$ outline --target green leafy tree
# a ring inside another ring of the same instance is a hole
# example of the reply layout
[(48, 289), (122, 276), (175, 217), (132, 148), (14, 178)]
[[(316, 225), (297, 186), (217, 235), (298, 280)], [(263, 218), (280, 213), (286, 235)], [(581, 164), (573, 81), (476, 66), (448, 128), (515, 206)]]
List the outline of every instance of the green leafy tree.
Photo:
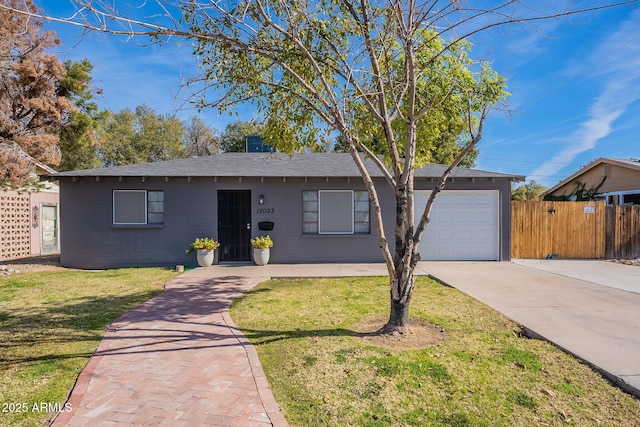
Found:
[[(336, 130), (343, 139), (368, 188), (379, 242), (390, 276), (390, 315), (383, 332), (404, 332), (409, 324), (409, 309), (419, 255), (418, 248), (436, 196), (444, 187), (447, 177), (475, 147), (482, 135), (482, 127), (488, 111), (506, 96), (504, 80), (485, 63), (476, 63), (469, 58), (470, 45), (463, 40), (446, 40), (430, 29), (436, 26), (429, 14), (419, 13), (424, 5), (334, 2), (325, 0), (313, 3), (299, 2), (266, 5), (261, 1), (246, 3), (240, 8), (224, 9), (220, 7), (209, 9), (192, 1), (185, 10), (190, 32), (198, 42), (197, 54), (212, 79), (210, 87), (225, 94), (209, 106), (224, 110), (251, 99), (266, 119), (264, 141), (284, 152), (316, 150), (325, 145), (324, 136)], [(456, 156), (448, 155), (450, 167), (435, 188), (424, 212), (414, 212), (414, 168), (433, 160), (432, 150), (442, 140), (462, 145)], [(393, 240), (389, 241), (383, 222), (377, 187), (364, 165), (360, 152), (369, 155), (376, 163), (395, 193), (397, 206)], [(383, 155), (385, 162), (378, 160), (377, 154)]]
[(99, 148), (99, 154), (104, 166), (114, 166), (175, 159), (185, 157), (186, 151), (183, 142), (184, 131), (182, 123), (177, 117), (169, 115), (157, 115), (147, 104), (136, 107), (135, 111), (124, 109), (117, 113), (109, 114), (100, 133), (102, 142)]
[[(156, 40), (183, 37), (193, 42), (204, 74), (195, 80), (205, 95), (198, 105), (227, 111), (249, 102), (265, 119), (264, 140), (282, 152), (320, 151), (328, 145), (327, 137), (336, 133), (341, 135), (369, 193), (378, 242), (389, 273), (390, 289), (390, 314), (382, 333), (403, 333), (409, 325), (409, 309), (419, 255), (418, 249), (435, 200), (452, 172), (473, 150), (482, 137), (484, 123), (489, 111), (506, 98), (505, 81), (485, 62), (472, 60), (466, 36), (500, 26), (519, 25), (634, 2), (622, 1), (579, 11), (566, 8), (574, 2), (529, 7), (520, 1), (506, 0), (485, 5), (481, 2), (456, 0), (392, 1), (365, 1), (333, 0), (274, 2), (259, 0), (232, 2), (215, 2), (199, 0), (176, 0), (155, 22), (128, 19), (105, 2), (77, 1), (90, 3), (81, 18), (85, 27), (115, 34), (144, 35)], [(442, 137), (463, 147), (437, 182), (423, 212), (414, 212), (414, 172), (417, 166), (434, 160), (432, 149)], [(384, 226), (378, 194), (380, 184), (373, 181), (363, 162), (363, 154), (371, 157), (395, 195), (396, 203), (393, 238), (389, 238)], [(216, 94), (216, 99), (205, 96), (208, 89)], [(375, 152), (367, 145), (376, 141)], [(182, 16), (170, 16), (177, 9)]]
[[(442, 56), (439, 61), (430, 62), (434, 56), (440, 55), (444, 48), (444, 40), (438, 37), (432, 30), (422, 29), (418, 38), (426, 42), (415, 52), (414, 65), (423, 72), (421, 78), (416, 80), (414, 108), (420, 111), (427, 111), (435, 100), (446, 98), (447, 92), (451, 87), (452, 78), (461, 81), (470, 77), (463, 75), (473, 66), (473, 62), (468, 56), (472, 45), (462, 39), (448, 49), (447, 54)], [(415, 154), (417, 165), (428, 163), (451, 164), (463, 151), (468, 142), (467, 125), (464, 114), (449, 105), (442, 103), (438, 114), (425, 114), (421, 120), (417, 121), (415, 130), (416, 146)], [(370, 111), (360, 102), (353, 106), (355, 118), (354, 123), (362, 141), (372, 152), (390, 157), (389, 147), (387, 143), (384, 126), (371, 120)], [(387, 104), (400, 109), (390, 127), (394, 134), (395, 140), (401, 141), (408, 131), (405, 118), (407, 103), (398, 103), (393, 99), (394, 95), (391, 90), (387, 95)], [(397, 55), (388, 60), (388, 65), (393, 76), (405, 74), (406, 59), (405, 54), (397, 48)], [(473, 166), (478, 153), (475, 145), (458, 164), (462, 166)], [(405, 156), (403, 145), (397, 145), (399, 156)]]
[(264, 127), (263, 125), (253, 121), (237, 121), (227, 125), (221, 137), (221, 147), (224, 152), (246, 152), (246, 137), (251, 136), (264, 136)]
[[(450, 133), (446, 132), (434, 141), (429, 154), (432, 163), (445, 164), (450, 164), (460, 153), (465, 147), (455, 140)], [(349, 149), (348, 145), (342, 136), (337, 136), (327, 151), (331, 151), (341, 153), (347, 153)], [(475, 166), (475, 161), (479, 153), (476, 147), (460, 162), (460, 166), (467, 167), (471, 167)], [(371, 150), (376, 153), (384, 151), (379, 144), (385, 144), (378, 139), (365, 143)]]
[(73, 102), (76, 109), (69, 112), (65, 124), (61, 127), (60, 138), (60, 148), (63, 155), (58, 169), (62, 171), (93, 168), (101, 166), (101, 162), (98, 156), (99, 134), (98, 129), (105, 119), (108, 113), (99, 111), (97, 104), (92, 101), (93, 97), (91, 72), (93, 68), (92, 64), (86, 59), (79, 62), (65, 61), (66, 74), (60, 84), (62, 94)]
[(546, 186), (539, 184), (534, 180), (519, 186), (512, 190), (511, 200), (516, 201), (540, 200), (548, 188)]

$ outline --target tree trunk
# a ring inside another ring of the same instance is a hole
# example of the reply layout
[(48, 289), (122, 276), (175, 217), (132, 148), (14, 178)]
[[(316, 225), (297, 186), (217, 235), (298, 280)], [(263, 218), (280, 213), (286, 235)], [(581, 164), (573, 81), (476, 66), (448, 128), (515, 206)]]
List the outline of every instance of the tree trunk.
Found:
[[(413, 233), (413, 226), (414, 216), (412, 199), (413, 195), (412, 183), (397, 183), (395, 188), (396, 204), (395, 249), (393, 264), (393, 271), (390, 271), (390, 313), (388, 321), (379, 332), (387, 334), (402, 334), (409, 331), (409, 310), (411, 297), (415, 280), (415, 275)], [(414, 177), (410, 173), (407, 178), (411, 181)]]
[(395, 299), (392, 294), (390, 300), (390, 313), (388, 321), (380, 331), (385, 334), (403, 334), (409, 331), (410, 327), (410, 321), (409, 312), (410, 304), (415, 277), (413, 272), (405, 272), (405, 274), (398, 274), (399, 280), (397, 283), (393, 283), (392, 286), (396, 286), (401, 296), (401, 299)]

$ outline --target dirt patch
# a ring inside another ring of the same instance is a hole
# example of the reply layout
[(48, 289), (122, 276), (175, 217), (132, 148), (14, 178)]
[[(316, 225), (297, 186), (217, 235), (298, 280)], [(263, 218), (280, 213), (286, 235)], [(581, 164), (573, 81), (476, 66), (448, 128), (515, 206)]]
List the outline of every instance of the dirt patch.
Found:
[(67, 269), (60, 266), (60, 255), (51, 255), (49, 256), (39, 256), (10, 260), (0, 261), (0, 276), (24, 272), (56, 271), (62, 271)]
[(640, 266), (640, 258), (635, 258), (637, 259), (624, 259), (610, 260), (611, 262), (623, 264), (628, 265), (636, 266)]
[(376, 346), (391, 349), (407, 350), (412, 349), (419, 349), (435, 345), (445, 340), (448, 335), (445, 329), (420, 319), (411, 319), (410, 327), (408, 331), (402, 334), (397, 333), (391, 334), (387, 334), (379, 332), (387, 319), (383, 317), (373, 317), (355, 326), (355, 331), (361, 334), (361, 338), (367, 343)]

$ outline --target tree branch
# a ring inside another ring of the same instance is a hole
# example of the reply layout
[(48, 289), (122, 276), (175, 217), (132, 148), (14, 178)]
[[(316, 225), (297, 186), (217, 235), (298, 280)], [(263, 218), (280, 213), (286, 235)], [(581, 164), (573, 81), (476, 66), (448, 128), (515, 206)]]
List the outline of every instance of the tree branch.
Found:
[[(479, 119), (478, 129), (474, 133), (473, 118), (471, 111), (471, 106), (469, 105), (468, 123), (471, 140), (446, 170), (440, 178), (430, 195), (415, 231), (413, 240), (416, 247), (418, 245), (426, 227), (430, 220), (430, 216), (433, 205), (438, 194), (444, 190), (447, 180), (453, 171), (477, 144), (482, 138), (484, 122), (490, 109), (488, 105), (484, 106)], [(419, 260), (419, 255), (416, 251), (417, 257), (411, 262), (414, 267)]]

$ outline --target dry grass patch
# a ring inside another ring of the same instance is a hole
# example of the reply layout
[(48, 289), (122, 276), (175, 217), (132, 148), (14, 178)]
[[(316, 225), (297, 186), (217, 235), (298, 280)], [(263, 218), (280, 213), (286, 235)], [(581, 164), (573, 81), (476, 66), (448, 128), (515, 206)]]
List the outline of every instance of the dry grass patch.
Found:
[(446, 339), (447, 335), (446, 330), (440, 326), (434, 325), (420, 318), (412, 319), (411, 327), (403, 334), (389, 334), (381, 333), (379, 328), (386, 323), (388, 317), (379, 316), (368, 319), (354, 326), (354, 330), (361, 334), (363, 341), (369, 345), (398, 350), (419, 349), (438, 344)]
[(78, 375), (95, 351), (104, 334), (105, 327), (123, 313), (160, 293), (165, 283), (176, 275), (172, 271), (148, 268), (113, 270), (98, 272), (83, 272), (79, 271), (23, 273), (0, 278), (0, 405), (0, 426), (44, 426), (55, 414), (39, 408), (41, 403), (62, 406), (73, 386)]
[(345, 279), (283, 280), (265, 282), (236, 301), (230, 314), (256, 347), (275, 397), (292, 426), (521, 426), (544, 425), (605, 426), (640, 425), (640, 402), (615, 388), (584, 364), (547, 343), (521, 337), (519, 325), (454, 289), (445, 287), (425, 278), (418, 278), (412, 304), (412, 315), (418, 330), (428, 324), (426, 336), (440, 338), (420, 345), (405, 345), (400, 340), (389, 349), (390, 340), (378, 341), (367, 339), (366, 332), (373, 332), (383, 325), (388, 309), (388, 283), (386, 278), (351, 278)]

